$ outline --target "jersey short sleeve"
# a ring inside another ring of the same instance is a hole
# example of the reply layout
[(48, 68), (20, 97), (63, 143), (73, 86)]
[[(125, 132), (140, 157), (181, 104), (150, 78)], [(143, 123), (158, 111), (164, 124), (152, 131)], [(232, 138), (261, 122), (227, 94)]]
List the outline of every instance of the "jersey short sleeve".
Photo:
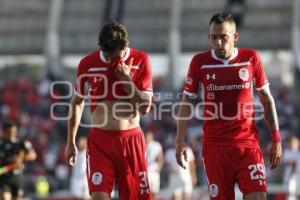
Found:
[(254, 63), (254, 70), (255, 86), (257, 90), (261, 90), (268, 86), (269, 84), (266, 74), (264, 69), (262, 60), (260, 56), (257, 52), (255, 52)]
[(85, 93), (85, 84), (87, 80), (88, 77), (85, 74), (85, 68), (86, 68), (83, 60), (81, 60), (78, 66), (77, 71), (76, 81), (74, 87), (74, 93), (78, 96), (82, 98), (84, 98), (86, 94)]
[(198, 93), (199, 88), (199, 84), (200, 78), (197, 73), (197, 67), (199, 67), (199, 64), (196, 58), (197, 57), (194, 57), (191, 62), (189, 68), (186, 80), (184, 86), (184, 94), (185, 94), (192, 97), (196, 98)]
[(142, 92), (144, 92), (150, 95), (153, 95), (152, 77), (152, 72), (150, 60), (148, 56), (149, 55), (145, 55), (145, 58), (142, 65), (141, 73), (138, 78), (136, 82), (135, 83), (137, 88)]

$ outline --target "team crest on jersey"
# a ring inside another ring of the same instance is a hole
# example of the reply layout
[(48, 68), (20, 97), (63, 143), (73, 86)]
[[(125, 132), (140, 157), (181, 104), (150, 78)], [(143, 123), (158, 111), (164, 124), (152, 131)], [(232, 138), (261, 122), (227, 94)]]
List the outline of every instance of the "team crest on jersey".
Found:
[(100, 185), (102, 181), (102, 174), (99, 172), (95, 172), (92, 176), (92, 181), (94, 185)]
[(210, 184), (209, 188), (210, 196), (213, 197), (217, 197), (218, 193), (218, 186), (215, 184)]
[(244, 68), (241, 68), (239, 71), (239, 78), (244, 81), (247, 81), (249, 78), (249, 73), (248, 69)]

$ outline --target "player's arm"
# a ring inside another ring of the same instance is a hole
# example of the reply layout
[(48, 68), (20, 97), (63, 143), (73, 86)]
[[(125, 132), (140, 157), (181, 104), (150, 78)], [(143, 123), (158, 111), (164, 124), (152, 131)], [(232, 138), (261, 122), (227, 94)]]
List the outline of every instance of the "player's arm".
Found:
[(192, 113), (192, 110), (194, 106), (195, 98), (191, 96), (184, 94), (181, 102), (179, 108), (177, 123), (177, 132), (175, 141), (176, 153), (176, 159), (178, 164), (185, 169), (186, 168), (183, 163), (182, 159), (182, 155), (184, 158), (186, 162), (187, 160), (187, 148), (185, 144), (185, 139), (187, 127), (188, 122)]
[(130, 100), (133, 105), (135, 105), (141, 115), (143, 115), (147, 114), (150, 110), (151, 106), (152, 96), (145, 92), (141, 92), (137, 87), (130, 77), (130, 73), (133, 62), (133, 58), (131, 58), (128, 65), (127, 65), (123, 62), (121, 65), (120, 63), (118, 67), (115, 72), (115, 73), (117, 77), (120, 81), (124, 81), (123, 87), (126, 93), (130, 96)]
[(71, 101), (71, 105), (69, 113), (68, 128), (67, 145), (65, 155), (67, 164), (74, 166), (76, 162), (77, 148), (76, 149), (75, 139), (82, 115), (84, 106), (84, 99), (75, 94), (72, 99)]
[(279, 127), (276, 109), (274, 99), (272, 95), (268, 86), (267, 86), (262, 89), (257, 91), (259, 92), (258, 93), (259, 97), (264, 109), (264, 113), (265, 119), (270, 130), (271, 130), (272, 138), (272, 145), (270, 151), (270, 157), (271, 169), (272, 169), (276, 168), (278, 164), (282, 161), (282, 151), (280, 135), (279, 131)]
[(25, 151), (24, 161), (34, 161), (37, 157), (36, 151), (34, 149), (32, 143), (28, 141), (24, 141), (24, 145)]

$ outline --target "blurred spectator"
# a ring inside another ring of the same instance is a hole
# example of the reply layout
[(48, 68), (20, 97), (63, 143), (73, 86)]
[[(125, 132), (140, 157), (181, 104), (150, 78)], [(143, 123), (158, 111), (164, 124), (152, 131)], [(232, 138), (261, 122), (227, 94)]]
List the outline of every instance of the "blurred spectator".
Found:
[(286, 163), (286, 167), (284, 173), (284, 185), (288, 186), (289, 195), (288, 200), (295, 200), (299, 199), (300, 195), (300, 150), (299, 152), (300, 143), (298, 138), (294, 136), (292, 136), (289, 141), (289, 148), (284, 150), (284, 162)]
[(124, 11), (126, 0), (106, 0), (104, 20), (104, 22), (116, 21), (120, 23), (122, 23)]
[(73, 197), (77, 200), (88, 200), (90, 197), (88, 188), (88, 184), (86, 174), (86, 153), (87, 141), (86, 137), (82, 136), (80, 136), (77, 141), (78, 152), (77, 157), (77, 161), (75, 165), (72, 169), (70, 184), (70, 192), (72, 196)]
[(163, 155), (163, 150), (161, 144), (158, 142), (154, 141), (153, 137), (154, 137), (153, 133), (150, 129), (145, 132), (146, 146), (147, 144), (146, 153), (146, 157), (148, 165), (148, 173), (150, 188), (152, 195), (152, 199), (155, 200), (157, 199), (157, 195), (160, 189), (160, 172), (163, 165), (164, 160)]
[(194, 155), (191, 149), (188, 146), (187, 160), (188, 161), (184, 163), (186, 167), (185, 169), (181, 168), (177, 163), (175, 155), (176, 150), (173, 146), (166, 151), (165, 156), (165, 161), (170, 173), (169, 180), (169, 189), (174, 192), (173, 193), (173, 200), (191, 200), (192, 193), (193, 189), (193, 187), (196, 183), (195, 158)]
[(32, 145), (29, 141), (25, 141), (18, 139), (17, 132), (17, 125), (12, 122), (7, 122), (3, 124), (3, 135), (0, 141), (0, 164), (1, 168), (0, 181), (0, 199), (7, 200), (21, 200), (23, 196), (24, 192), (24, 175), (23, 177), (24, 163), (27, 161), (32, 161), (36, 159), (36, 155), (35, 151), (32, 146)]

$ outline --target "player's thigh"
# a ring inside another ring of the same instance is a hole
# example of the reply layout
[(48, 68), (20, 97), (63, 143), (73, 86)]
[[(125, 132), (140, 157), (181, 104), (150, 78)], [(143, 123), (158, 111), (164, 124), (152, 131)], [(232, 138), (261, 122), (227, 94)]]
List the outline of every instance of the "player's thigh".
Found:
[(7, 191), (0, 191), (0, 200), (12, 200), (12, 197), (11, 192)]
[(227, 154), (232, 151), (231, 147), (226, 146), (212, 145), (203, 145), (203, 154), (202, 154), (205, 167), (205, 171), (207, 176), (208, 184), (208, 188), (211, 199), (216, 200), (224, 200), (222, 199), (230, 200), (234, 199), (234, 195), (235, 169), (233, 164), (229, 160)]
[(21, 174), (17, 175), (10, 176), (12, 177), (10, 179), (11, 193), (13, 197), (13, 199), (17, 199), (22, 197), (24, 194), (24, 176)]
[(92, 192), (91, 195), (91, 200), (110, 200), (110, 198), (109, 194), (108, 194), (104, 192)]
[(104, 192), (108, 194), (110, 194), (113, 188), (114, 183), (116, 179), (115, 174), (115, 167), (114, 163), (110, 157), (109, 156), (109, 150), (106, 150), (106, 152), (90, 140), (89, 140), (88, 144), (87, 159), (87, 179), (90, 193), (97, 192)]
[(119, 196), (120, 200), (151, 200), (151, 192), (149, 186), (148, 176), (147, 171), (147, 164), (145, 156), (145, 143), (143, 133), (139, 132), (128, 137), (121, 138), (121, 144), (124, 150), (124, 155), (131, 155), (129, 156), (125, 156), (119, 160), (118, 166), (119, 168), (117, 177), (118, 177), (117, 183), (119, 191)]
[(245, 196), (245, 200), (264, 200), (268, 199), (266, 197), (266, 195), (267, 197), (266, 192), (252, 192), (254, 193), (250, 193)]
[(266, 178), (265, 167), (262, 154), (259, 148), (254, 148), (252, 149), (247, 149), (245, 150), (245, 154), (243, 156), (243, 161), (242, 158), (239, 166), (238, 166), (236, 178), (240, 189), (245, 197), (249, 194), (262, 193), (266, 193), (267, 189), (267, 183)]

